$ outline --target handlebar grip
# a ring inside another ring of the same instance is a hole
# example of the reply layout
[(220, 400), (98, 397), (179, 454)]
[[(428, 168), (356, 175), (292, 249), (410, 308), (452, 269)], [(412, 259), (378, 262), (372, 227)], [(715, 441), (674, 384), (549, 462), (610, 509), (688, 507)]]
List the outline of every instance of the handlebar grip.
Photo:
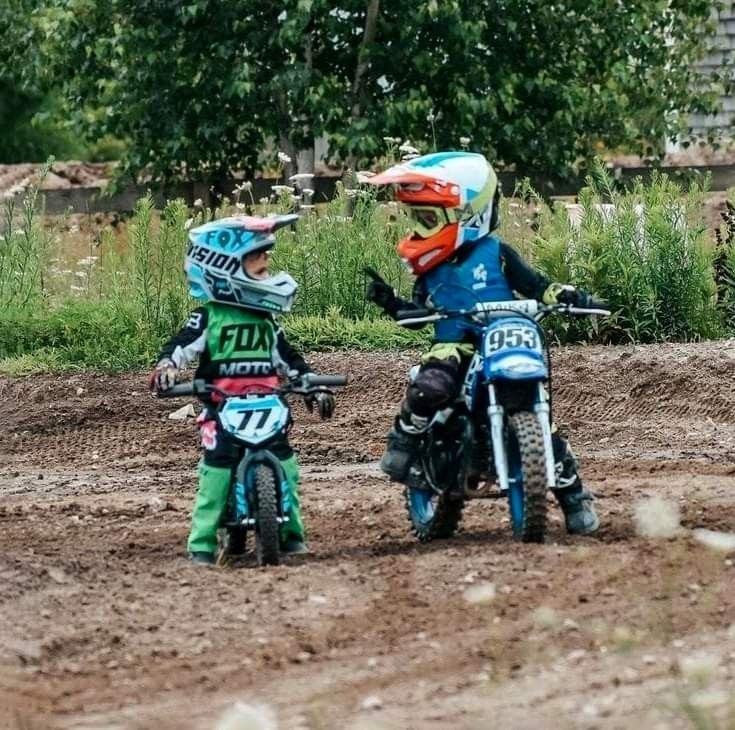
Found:
[(415, 308), (417, 309), (403, 310), (398, 310), (396, 313), (396, 320), (399, 321), (403, 319), (421, 318), (430, 316), (435, 313), (435, 311), (427, 308)]
[(343, 386), (347, 384), (348, 380), (347, 376), (339, 375), (319, 375), (305, 374), (302, 378), (302, 380), (306, 386), (322, 386), (326, 387), (335, 386)]
[(196, 395), (202, 395), (210, 392), (212, 386), (208, 386), (205, 380), (197, 378), (189, 382), (180, 383), (165, 391), (161, 391), (156, 394), (160, 397), (178, 397)]
[(193, 382), (186, 382), (177, 384), (170, 388), (164, 391), (158, 391), (157, 393), (158, 397), (165, 398), (169, 398), (194, 395), (196, 391)]

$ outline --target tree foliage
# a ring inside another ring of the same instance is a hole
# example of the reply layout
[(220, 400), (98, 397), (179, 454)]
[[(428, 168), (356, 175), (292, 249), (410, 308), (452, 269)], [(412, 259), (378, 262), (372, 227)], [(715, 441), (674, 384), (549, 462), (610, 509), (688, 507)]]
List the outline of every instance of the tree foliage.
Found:
[(33, 30), (30, 20), (37, 3), (33, 0), (5, 0), (0, 6), (0, 110), (0, 163), (9, 163), (29, 161), (44, 161), (50, 154), (62, 157), (72, 156), (81, 149), (78, 144), (55, 120), (61, 113), (61, 105), (58, 97), (41, 83), (36, 64), (39, 60), (33, 41)]
[(47, 0), (34, 16), (48, 82), (62, 87), (76, 125), (94, 138), (109, 134), (129, 141), (125, 168), (135, 174), (145, 171), (159, 178), (224, 174), (234, 168), (253, 168), (268, 138), (290, 154), (312, 146), (315, 137), (327, 136), (333, 156), (361, 165), (373, 161), (384, 149), (383, 136), (407, 137), (424, 149), (457, 147), (461, 135), (502, 164), (545, 173), (564, 172), (589, 157), (602, 145), (654, 154), (665, 138), (680, 131), (687, 111), (715, 111), (721, 79), (698, 79), (692, 63), (704, 53), (713, 29), (711, 0), (437, 0), (419, 3), (406, 0), (285, 0), (277, 4), (255, 0)]

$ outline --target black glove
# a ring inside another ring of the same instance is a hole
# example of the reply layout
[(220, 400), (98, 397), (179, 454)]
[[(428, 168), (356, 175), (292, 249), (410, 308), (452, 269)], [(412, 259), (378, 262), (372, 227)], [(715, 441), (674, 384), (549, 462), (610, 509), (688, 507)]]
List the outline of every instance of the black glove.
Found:
[(592, 308), (594, 301), (592, 296), (584, 290), (570, 285), (564, 285), (556, 295), (557, 302), (561, 304), (566, 304), (580, 308)]
[(308, 411), (313, 412), (315, 404), (320, 417), (324, 420), (331, 418), (334, 412), (336, 402), (333, 394), (326, 392), (319, 392), (315, 393), (310, 393), (304, 396), (304, 401)]
[(395, 304), (397, 298), (394, 289), (373, 269), (369, 267), (365, 267), (364, 272), (372, 278), (368, 284), (365, 297), (386, 311), (392, 308)]

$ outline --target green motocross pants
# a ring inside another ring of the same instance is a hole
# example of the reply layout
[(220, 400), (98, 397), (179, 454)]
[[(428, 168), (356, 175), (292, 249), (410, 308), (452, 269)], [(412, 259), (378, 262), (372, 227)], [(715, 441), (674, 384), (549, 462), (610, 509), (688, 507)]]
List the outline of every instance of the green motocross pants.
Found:
[[(187, 545), (189, 553), (198, 552), (214, 553), (217, 548), (217, 530), (226, 506), (233, 473), (233, 467), (212, 466), (205, 463), (207, 459), (202, 459), (199, 465), (199, 484), (192, 515), (192, 523)], [(303, 541), (305, 536), (303, 522), (301, 517), (298, 487), (299, 473), (296, 457), (292, 453), (290, 457), (280, 460), (290, 492), (291, 510), (290, 519), (280, 525), (280, 540), (282, 544), (293, 539)]]

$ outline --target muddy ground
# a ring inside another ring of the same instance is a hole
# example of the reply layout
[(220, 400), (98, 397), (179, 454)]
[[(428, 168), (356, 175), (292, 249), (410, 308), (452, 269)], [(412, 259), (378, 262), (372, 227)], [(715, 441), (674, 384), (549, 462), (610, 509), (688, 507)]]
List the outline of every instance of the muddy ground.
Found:
[[(689, 528), (735, 531), (735, 342), (627, 348), (568, 348), (555, 352), (555, 410), (577, 450), (604, 525), (595, 538), (568, 538), (555, 505), (547, 544), (519, 545), (510, 541), (505, 504), (487, 500), (471, 503), (457, 538), (420, 546), (409, 533), (399, 490), (382, 478), (376, 465), (411, 356), (336, 353), (312, 358), (319, 370), (351, 375), (333, 422), (324, 425), (297, 404), (293, 437), (303, 465), (302, 493), (311, 553), (269, 570), (255, 568), (251, 557), (233, 566), (209, 570), (192, 567), (183, 556), (198, 455), (194, 423), (166, 418), (181, 402), (155, 400), (145, 393), (145, 374), (52, 376), (0, 381), (0, 728), (214, 728), (221, 712), (237, 701), (271, 705), (281, 728), (571, 728), (691, 728), (686, 699), (701, 685), (694, 699), (723, 724), (735, 676), (735, 554), (713, 553), (695, 541)], [(676, 538), (654, 541), (637, 537), (632, 513), (639, 499), (656, 494), (679, 503), (684, 530)], [(497, 594), (491, 603), (471, 604), (463, 598), (467, 588), (492, 582)], [(708, 654), (691, 677), (691, 657)]]

